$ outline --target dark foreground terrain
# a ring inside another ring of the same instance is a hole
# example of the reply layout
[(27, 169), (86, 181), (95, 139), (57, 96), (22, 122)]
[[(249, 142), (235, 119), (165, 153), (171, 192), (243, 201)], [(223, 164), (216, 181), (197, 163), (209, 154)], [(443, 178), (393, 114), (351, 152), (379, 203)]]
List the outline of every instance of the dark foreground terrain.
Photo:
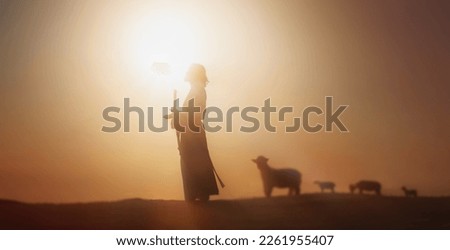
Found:
[(133, 199), (114, 202), (105, 202), (62, 204), (29, 204), (12, 201), (0, 200), (0, 229), (450, 229), (450, 197), (419, 198), (387, 197), (379, 197), (366, 195), (328, 194), (306, 194), (296, 198), (282, 197), (277, 197), (269, 199), (261, 198), (237, 200), (220, 200), (207, 203), (186, 203), (182, 201), (150, 200)]

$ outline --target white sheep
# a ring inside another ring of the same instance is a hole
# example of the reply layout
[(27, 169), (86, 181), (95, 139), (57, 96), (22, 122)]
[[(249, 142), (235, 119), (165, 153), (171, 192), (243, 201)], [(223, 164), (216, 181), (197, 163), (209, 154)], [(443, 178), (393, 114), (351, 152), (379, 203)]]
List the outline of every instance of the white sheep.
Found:
[(324, 181), (315, 181), (314, 183), (319, 185), (319, 186), (321, 190), (321, 192), (323, 192), (327, 189), (329, 189), (333, 194), (335, 191), (335, 185), (336, 187), (335, 183), (327, 181), (326, 182)]
[(416, 198), (418, 195), (418, 194), (417, 190), (413, 189), (407, 189), (407, 188), (403, 186), (401, 189), (403, 190), (406, 197), (412, 197)]
[(359, 189), (359, 193), (361, 194), (365, 191), (372, 191), (376, 193), (377, 195), (381, 195), (381, 184), (377, 181), (373, 181), (363, 180), (361, 181), (360, 181), (355, 184), (349, 186), (351, 193), (355, 193), (353, 192), (357, 189)]
[(270, 197), (274, 187), (285, 188), (289, 188), (288, 196), (293, 195), (300, 195), (301, 173), (294, 169), (275, 169), (271, 167), (267, 164), (268, 158), (259, 155), (256, 159), (252, 159), (253, 162), (257, 164), (257, 166), (260, 171), (263, 183), (264, 191), (266, 197)]

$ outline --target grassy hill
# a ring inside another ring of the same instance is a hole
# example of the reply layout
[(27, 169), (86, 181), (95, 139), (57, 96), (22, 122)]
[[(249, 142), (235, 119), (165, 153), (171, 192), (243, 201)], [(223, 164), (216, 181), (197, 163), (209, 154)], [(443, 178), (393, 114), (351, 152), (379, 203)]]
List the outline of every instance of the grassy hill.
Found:
[(426, 197), (414, 198), (392, 197), (380, 197), (369, 195), (329, 194), (306, 194), (299, 197), (276, 197), (269, 199), (261, 198), (234, 200), (219, 200), (206, 203), (187, 203), (183, 201), (131, 199), (113, 202), (103, 202), (60, 204), (30, 204), (4, 200), (0, 200), (0, 229), (450, 229), (450, 197)]

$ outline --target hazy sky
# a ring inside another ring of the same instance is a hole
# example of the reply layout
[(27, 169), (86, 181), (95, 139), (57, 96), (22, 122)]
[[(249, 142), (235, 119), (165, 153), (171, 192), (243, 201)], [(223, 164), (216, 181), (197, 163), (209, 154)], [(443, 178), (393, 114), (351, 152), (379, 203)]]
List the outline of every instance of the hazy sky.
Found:
[[(182, 186), (176, 140), (173, 130), (163, 133), (137, 133), (137, 123), (133, 124), (131, 133), (102, 133), (102, 110), (109, 106), (123, 107), (123, 99), (128, 97), (134, 106), (159, 108), (170, 104), (172, 85), (158, 83), (151, 77), (150, 66), (154, 61), (165, 61), (174, 65), (175, 77), (179, 77), (187, 63), (198, 62), (205, 65), (210, 82), (207, 88), (209, 104), (225, 109), (231, 106), (261, 106), (268, 96), (276, 106), (293, 106), (298, 112), (310, 105), (324, 107), (325, 96), (334, 96), (335, 105), (350, 105), (341, 118), (351, 133), (338, 132), (309, 134), (303, 131), (294, 134), (259, 132), (251, 134), (219, 132), (207, 134), (211, 156), (217, 169), (227, 186), (217, 198), (233, 198), (262, 196), (262, 186), (257, 168), (249, 159), (264, 154), (274, 167), (293, 167), (303, 172), (303, 192), (317, 192), (314, 180), (336, 181), (338, 191), (347, 192), (350, 183), (363, 179), (380, 180), (386, 194), (401, 195), (400, 186), (415, 187), (424, 195), (450, 195), (450, 69), (450, 5), (448, 1), (330, 1), (237, 1), (0, 1), (0, 198), (39, 202), (43, 201), (54, 202), (109, 200), (137, 197), (149, 199), (182, 199)], [(244, 123), (236, 116), (234, 125), (238, 127)]]

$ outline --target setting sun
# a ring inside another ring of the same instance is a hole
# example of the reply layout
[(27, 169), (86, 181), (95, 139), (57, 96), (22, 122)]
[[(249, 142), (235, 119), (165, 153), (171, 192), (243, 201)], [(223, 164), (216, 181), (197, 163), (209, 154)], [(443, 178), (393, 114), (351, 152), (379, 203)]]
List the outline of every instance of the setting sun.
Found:
[[(196, 32), (198, 29), (192, 19), (192, 17), (169, 7), (161, 9), (153, 15), (133, 17), (125, 24), (123, 30), (125, 39), (124, 42), (126, 48), (129, 52), (129, 59), (135, 70), (149, 82), (158, 86), (165, 90), (170, 89), (182, 89), (186, 87), (183, 81), (184, 75), (189, 65), (196, 61), (197, 48), (196, 43), (197, 36)], [(151, 66), (156, 63), (166, 63), (171, 70), (165, 75), (167, 83), (162, 85), (159, 79), (155, 80), (151, 75)]]

